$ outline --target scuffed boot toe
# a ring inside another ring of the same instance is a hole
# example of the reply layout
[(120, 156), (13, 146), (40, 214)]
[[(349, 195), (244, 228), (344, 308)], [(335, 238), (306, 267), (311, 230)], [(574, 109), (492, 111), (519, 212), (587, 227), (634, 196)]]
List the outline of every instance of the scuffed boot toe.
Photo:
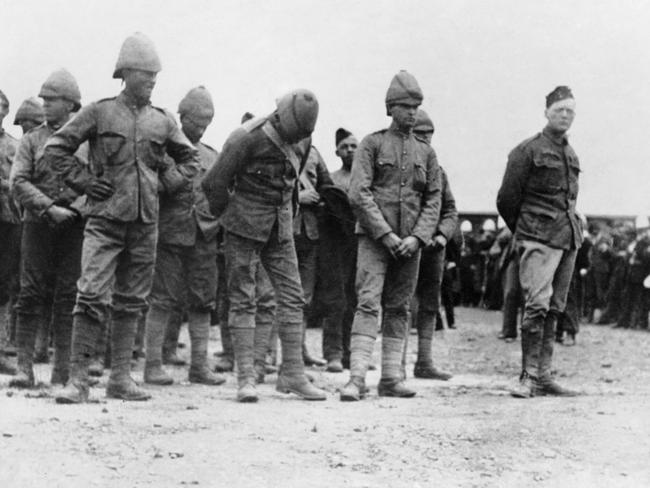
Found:
[(313, 385), (304, 374), (295, 376), (279, 375), (276, 385), (276, 390), (283, 393), (293, 393), (305, 400), (314, 401), (319, 401), (326, 400), (327, 396), (325, 391)]
[(259, 399), (255, 385), (253, 381), (249, 380), (244, 380), (246, 381), (240, 382), (237, 393), (237, 401), (241, 403), (256, 403)]
[(144, 390), (138, 387), (134, 380), (130, 379), (122, 381), (109, 380), (106, 390), (106, 396), (109, 398), (119, 399), (129, 401), (145, 401), (150, 399), (151, 395)]
[(190, 368), (188, 378), (191, 383), (208, 385), (211, 386), (217, 386), (225, 383), (226, 379), (222, 376), (218, 374), (212, 373), (207, 366), (200, 368)]
[(89, 390), (88, 386), (71, 380), (67, 385), (59, 390), (55, 395), (55, 402), (58, 404), (79, 404), (88, 402), (89, 396)]
[(416, 395), (416, 391), (406, 386), (405, 382), (400, 380), (401, 381), (380, 381), (378, 388), (378, 395), (380, 396), (402, 398), (411, 398)]
[(432, 379), (436, 380), (447, 381), (452, 378), (452, 375), (446, 372), (439, 370), (431, 363), (416, 363), (414, 367), (413, 373), (416, 378), (427, 379)]

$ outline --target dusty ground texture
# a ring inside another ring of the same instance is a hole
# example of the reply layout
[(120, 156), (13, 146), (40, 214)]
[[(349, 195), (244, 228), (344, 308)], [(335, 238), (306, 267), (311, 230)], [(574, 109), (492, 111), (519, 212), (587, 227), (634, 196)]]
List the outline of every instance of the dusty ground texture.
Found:
[[(459, 329), (436, 333), (434, 350), (438, 365), (456, 374), (450, 382), (409, 379), (409, 384), (418, 390), (418, 397), (409, 400), (377, 398), (375, 387), (379, 372), (371, 372), (368, 379), (374, 390), (368, 399), (355, 404), (341, 403), (335, 391), (347, 380), (347, 374), (331, 374), (312, 369), (331, 394), (327, 402), (309, 403), (275, 392), (273, 375), (260, 389), (260, 403), (242, 405), (235, 402), (235, 378), (230, 374), (224, 387), (208, 387), (188, 385), (184, 368), (172, 368), (178, 383), (171, 387), (149, 388), (155, 399), (144, 403), (129, 403), (104, 399), (102, 387), (92, 390), (99, 403), (76, 406), (57, 406), (46, 387), (26, 392), (7, 388), (9, 377), (0, 375), (0, 487), (172, 487), (195, 486), (220, 487), (493, 487), (594, 487), (650, 487), (650, 333), (616, 330), (606, 327), (584, 325), (576, 348), (557, 347), (555, 364), (559, 382), (586, 393), (578, 398), (511, 399), (506, 391), (519, 372), (519, 343), (507, 344), (497, 339), (500, 313), (459, 309)], [(312, 348), (319, 351), (320, 331), (308, 331)], [(40, 381), (49, 380), (49, 366), (38, 366), (37, 375)], [(214, 339), (210, 349), (217, 351), (221, 346)], [(409, 354), (409, 377), (415, 355)], [(134, 376), (141, 380), (141, 363)]]

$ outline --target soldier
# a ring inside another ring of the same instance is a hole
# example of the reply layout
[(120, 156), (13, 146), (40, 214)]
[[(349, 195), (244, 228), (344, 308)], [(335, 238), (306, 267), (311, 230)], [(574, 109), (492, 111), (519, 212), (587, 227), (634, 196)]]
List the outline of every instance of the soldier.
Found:
[(325, 400), (325, 392), (312, 385), (305, 376), (302, 352), (304, 302), (292, 232), (292, 205), (300, 170), (300, 161), (291, 145), (309, 137), (313, 131), (318, 113), (318, 103), (314, 94), (306, 90), (296, 90), (281, 97), (277, 103), (277, 109), (270, 116), (249, 121), (232, 133), (226, 141), (218, 162), (204, 177), (203, 186), (213, 214), (220, 219), (225, 232), (225, 250), (228, 281), (229, 325), (238, 372), (238, 386), (237, 399), (241, 402), (254, 402), (259, 400), (255, 386), (254, 343), (256, 304), (259, 262), (265, 268), (274, 287), (277, 306), (276, 318), (278, 322), (283, 361), (276, 385), (278, 391), (295, 393), (306, 400)]
[[(81, 106), (81, 95), (75, 79), (68, 71), (61, 69), (51, 74), (42, 86), (39, 95), (44, 101), (45, 123), (29, 131), (21, 140), (11, 172), (11, 180), (13, 195), (24, 210), (21, 249), (20, 295), (17, 304), (17, 319), (18, 373), (9, 385), (26, 388), (34, 385), (33, 359), (37, 332), (52, 319), (55, 350), (54, 364), (50, 383), (63, 385), (68, 381), (72, 316), (77, 279), (80, 273), (80, 262), (84, 223), (80, 211), (79, 193), (67, 187), (49, 164), (41, 158), (45, 143), (52, 134), (66, 123)], [(88, 148), (83, 147), (75, 156), (84, 158)]]
[(577, 251), (582, 242), (582, 226), (576, 211), (576, 202), (578, 191), (579, 159), (569, 144), (566, 134), (575, 118), (575, 102), (571, 89), (560, 85), (547, 96), (545, 113), (548, 123), (542, 132), (518, 145), (509, 155), (507, 166), (497, 198), (497, 209), (516, 238), (520, 262), (519, 275), (525, 302), (521, 332), (522, 354), (522, 370), (519, 387), (512, 391), (512, 396), (524, 398), (542, 395), (572, 396), (577, 393), (561, 387), (551, 379), (551, 369), (555, 326), (559, 315), (564, 311)]
[(363, 139), (355, 155), (349, 193), (350, 201), (357, 218), (356, 231), (359, 236), (359, 244), (356, 280), (358, 302), (352, 328), (351, 341), (350, 381), (340, 390), (341, 401), (357, 401), (366, 394), (365, 378), (377, 334), (379, 312), (383, 302), (382, 372), (378, 390), (379, 396), (412, 397), (417, 393), (405, 385), (402, 377), (401, 364), (403, 347), (408, 325), (408, 312), (417, 281), (421, 248), (429, 244), (436, 228), (440, 209), (441, 190), (436, 156), (431, 146), (415, 137), (412, 132), (417, 109), (424, 96), (415, 78), (405, 71), (400, 71), (391, 82), (385, 99), (387, 113), (393, 120), (390, 128), (373, 133)]
[[(159, 58), (151, 41), (139, 32), (126, 39), (121, 48), (113, 76), (124, 81), (124, 89), (117, 97), (104, 99), (86, 106), (48, 141), (43, 156), (45, 162), (54, 166), (65, 178), (68, 185), (84, 192), (88, 196), (87, 211), (89, 216), (84, 232), (81, 275), (74, 312), (73, 337), (71, 365), (71, 382), (55, 396), (58, 403), (80, 403), (88, 400), (88, 368), (104, 325), (111, 314), (111, 372), (106, 391), (108, 397), (129, 400), (146, 400), (151, 396), (138, 387), (130, 375), (130, 363), (138, 317), (147, 307), (146, 299), (150, 292), (154, 268), (157, 233), (159, 185), (170, 194), (190, 184), (198, 169), (198, 152), (180, 130), (171, 114), (150, 104), (150, 97), (161, 67)], [(84, 140), (90, 140), (90, 168), (82, 168), (69, 159)], [(165, 158), (165, 153), (172, 157), (175, 165)]]
[[(12, 163), (18, 144), (17, 140), (3, 130), (2, 123), (9, 111), (9, 100), (1, 90), (0, 92), (0, 325), (2, 337), (1, 348), (7, 346), (11, 339), (10, 313), (8, 309), (12, 304), (19, 272), (20, 228), (20, 218), (16, 207), (10, 194), (10, 185), (9, 180)], [(16, 370), (6, 357), (4, 350), (0, 348), (0, 374), (15, 374)]]
[(14, 125), (20, 125), (23, 132), (23, 135), (32, 129), (42, 124), (45, 120), (43, 107), (40, 101), (35, 97), (30, 97), (22, 102), (15, 116)]
[[(445, 251), (447, 243), (452, 239), (458, 226), (458, 215), (454, 197), (451, 191), (445, 171), (440, 166), (441, 202), (439, 220), (431, 242), (424, 246), (421, 253), (418, 281), (415, 294), (418, 304), (415, 324), (418, 335), (418, 352), (413, 374), (416, 378), (434, 379), (446, 381), (453, 377), (449, 373), (439, 370), (434, 366), (432, 358), (432, 342), (436, 319), (440, 312), (440, 299), (441, 287), (445, 263)], [(416, 120), (413, 132), (416, 137), (430, 145), (434, 131), (434, 125), (427, 113), (423, 110), (419, 109), (416, 115)]]
[(170, 195), (162, 194), (160, 204), (157, 253), (152, 291), (148, 301), (150, 306), (146, 319), (146, 360), (143, 380), (150, 384), (169, 385), (174, 381), (162, 368), (162, 348), (167, 326), (173, 318), (182, 312), (187, 300), (188, 326), (191, 344), (191, 363), (189, 374), (189, 382), (211, 385), (218, 385), (225, 382), (225, 378), (210, 371), (207, 358), (210, 326), (210, 311), (216, 306), (217, 262), (217, 243), (218, 221), (210, 214), (207, 202), (200, 186), (200, 178), (217, 160), (217, 152), (200, 140), (215, 114), (211, 95), (202, 85), (189, 91), (179, 104), (178, 112), (180, 116), (181, 130), (198, 151), (201, 167), (199, 172), (194, 178), (192, 186), (188, 186)]
[[(294, 217), (293, 226), (294, 238), (298, 263), (298, 267), (305, 300), (305, 316), (313, 312), (312, 307), (315, 288), (318, 262), (318, 255), (320, 244), (319, 221), (321, 205), (323, 205), (319, 191), (324, 186), (333, 184), (326, 166), (318, 150), (312, 146), (307, 146), (303, 150), (306, 154), (299, 154), (305, 161), (300, 174), (298, 185), (299, 189), (298, 196), (299, 207)], [(308, 350), (305, 337), (303, 341), (303, 360), (306, 366), (322, 366), (326, 364), (324, 360), (312, 356)]]
[[(344, 368), (349, 368), (350, 354), (350, 335), (356, 301), (354, 282), (356, 268), (357, 246), (357, 239), (354, 233), (354, 217), (349, 206), (348, 198), (344, 196), (341, 214), (337, 215), (331, 211), (326, 212), (322, 220), (321, 244), (319, 253), (321, 288), (321, 297), (326, 311), (323, 318), (323, 339), (322, 346), (327, 365), (327, 372), (342, 372)], [(336, 155), (341, 159), (342, 165), (340, 169), (330, 175), (335, 186), (347, 194), (350, 183), (352, 162), (358, 145), (356, 137), (346, 129), (340, 128), (335, 132)]]

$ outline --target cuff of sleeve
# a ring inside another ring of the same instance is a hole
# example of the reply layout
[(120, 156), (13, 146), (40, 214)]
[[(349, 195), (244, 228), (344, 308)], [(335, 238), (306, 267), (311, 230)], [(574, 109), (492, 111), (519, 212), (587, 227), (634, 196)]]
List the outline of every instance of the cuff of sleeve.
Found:
[(45, 217), (46, 214), (50, 207), (54, 206), (54, 201), (48, 197), (44, 197), (42, 201), (42, 202), (39, 203), (39, 207), (41, 207), (41, 209), (38, 213), (39, 217)]

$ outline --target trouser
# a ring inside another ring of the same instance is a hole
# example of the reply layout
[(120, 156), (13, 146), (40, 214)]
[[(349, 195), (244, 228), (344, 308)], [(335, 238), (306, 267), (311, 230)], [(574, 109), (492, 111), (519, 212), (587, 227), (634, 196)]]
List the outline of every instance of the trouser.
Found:
[(44, 222), (28, 221), (24, 223), (22, 237), (22, 261), (20, 281), (20, 292), (16, 308), (18, 316), (17, 340), (20, 349), (33, 352), (38, 325), (52, 318), (55, 349), (55, 362), (61, 367), (67, 367), (71, 339), (72, 313), (76, 288), (75, 284), (80, 274), (80, 262), (83, 234), (82, 222), (79, 220), (68, 226), (55, 228)]
[(502, 333), (504, 337), (513, 338), (517, 338), (517, 330), (519, 311), (523, 301), (521, 287), (519, 277), (519, 260), (516, 256), (511, 258), (506, 267), (503, 274), (503, 292), (504, 296), (503, 301)]
[(333, 230), (329, 232), (321, 232), (321, 244), (319, 248), (320, 292), (324, 310), (323, 325), (323, 339), (322, 343), (323, 353), (326, 360), (338, 359), (348, 363), (350, 352), (350, 336), (356, 301), (355, 278), (357, 251), (357, 240), (355, 236), (344, 235), (340, 230)]
[(567, 250), (552, 248), (539, 242), (524, 240), (518, 242), (518, 249), (520, 257), (520, 281), (525, 300), (524, 316), (522, 323), (522, 371), (550, 371), (555, 320), (565, 309), (567, 296), (577, 253), (575, 249)]
[[(418, 334), (418, 358), (430, 358), (431, 344), (436, 321), (440, 307), (440, 295), (444, 269), (445, 257), (445, 250), (427, 247), (421, 253), (419, 272), (415, 294), (418, 304), (415, 316), (415, 324)], [(428, 351), (420, 351), (421, 347)]]
[(20, 257), (22, 225), (5, 222), (0, 222), (0, 349), (9, 343), (13, 343), (15, 338), (15, 307), (20, 289)]
[(581, 290), (579, 273), (575, 272), (571, 281), (567, 298), (565, 310), (558, 318), (557, 325), (556, 335), (558, 339), (561, 339), (564, 333), (566, 333), (573, 337), (579, 332), (579, 325), (581, 314), (581, 303), (580, 294)]
[(455, 316), (454, 312), (455, 298), (454, 283), (457, 278), (457, 267), (448, 268), (448, 261), (445, 265), (445, 269), (443, 273), (443, 278), (441, 286), (441, 302), (445, 311), (448, 326), (452, 328), (455, 324)]
[(313, 300), (316, 281), (316, 274), (318, 262), (318, 255), (319, 241), (310, 239), (303, 234), (294, 235), (296, 254), (298, 262), (298, 268), (305, 301), (305, 307), (311, 307)]

